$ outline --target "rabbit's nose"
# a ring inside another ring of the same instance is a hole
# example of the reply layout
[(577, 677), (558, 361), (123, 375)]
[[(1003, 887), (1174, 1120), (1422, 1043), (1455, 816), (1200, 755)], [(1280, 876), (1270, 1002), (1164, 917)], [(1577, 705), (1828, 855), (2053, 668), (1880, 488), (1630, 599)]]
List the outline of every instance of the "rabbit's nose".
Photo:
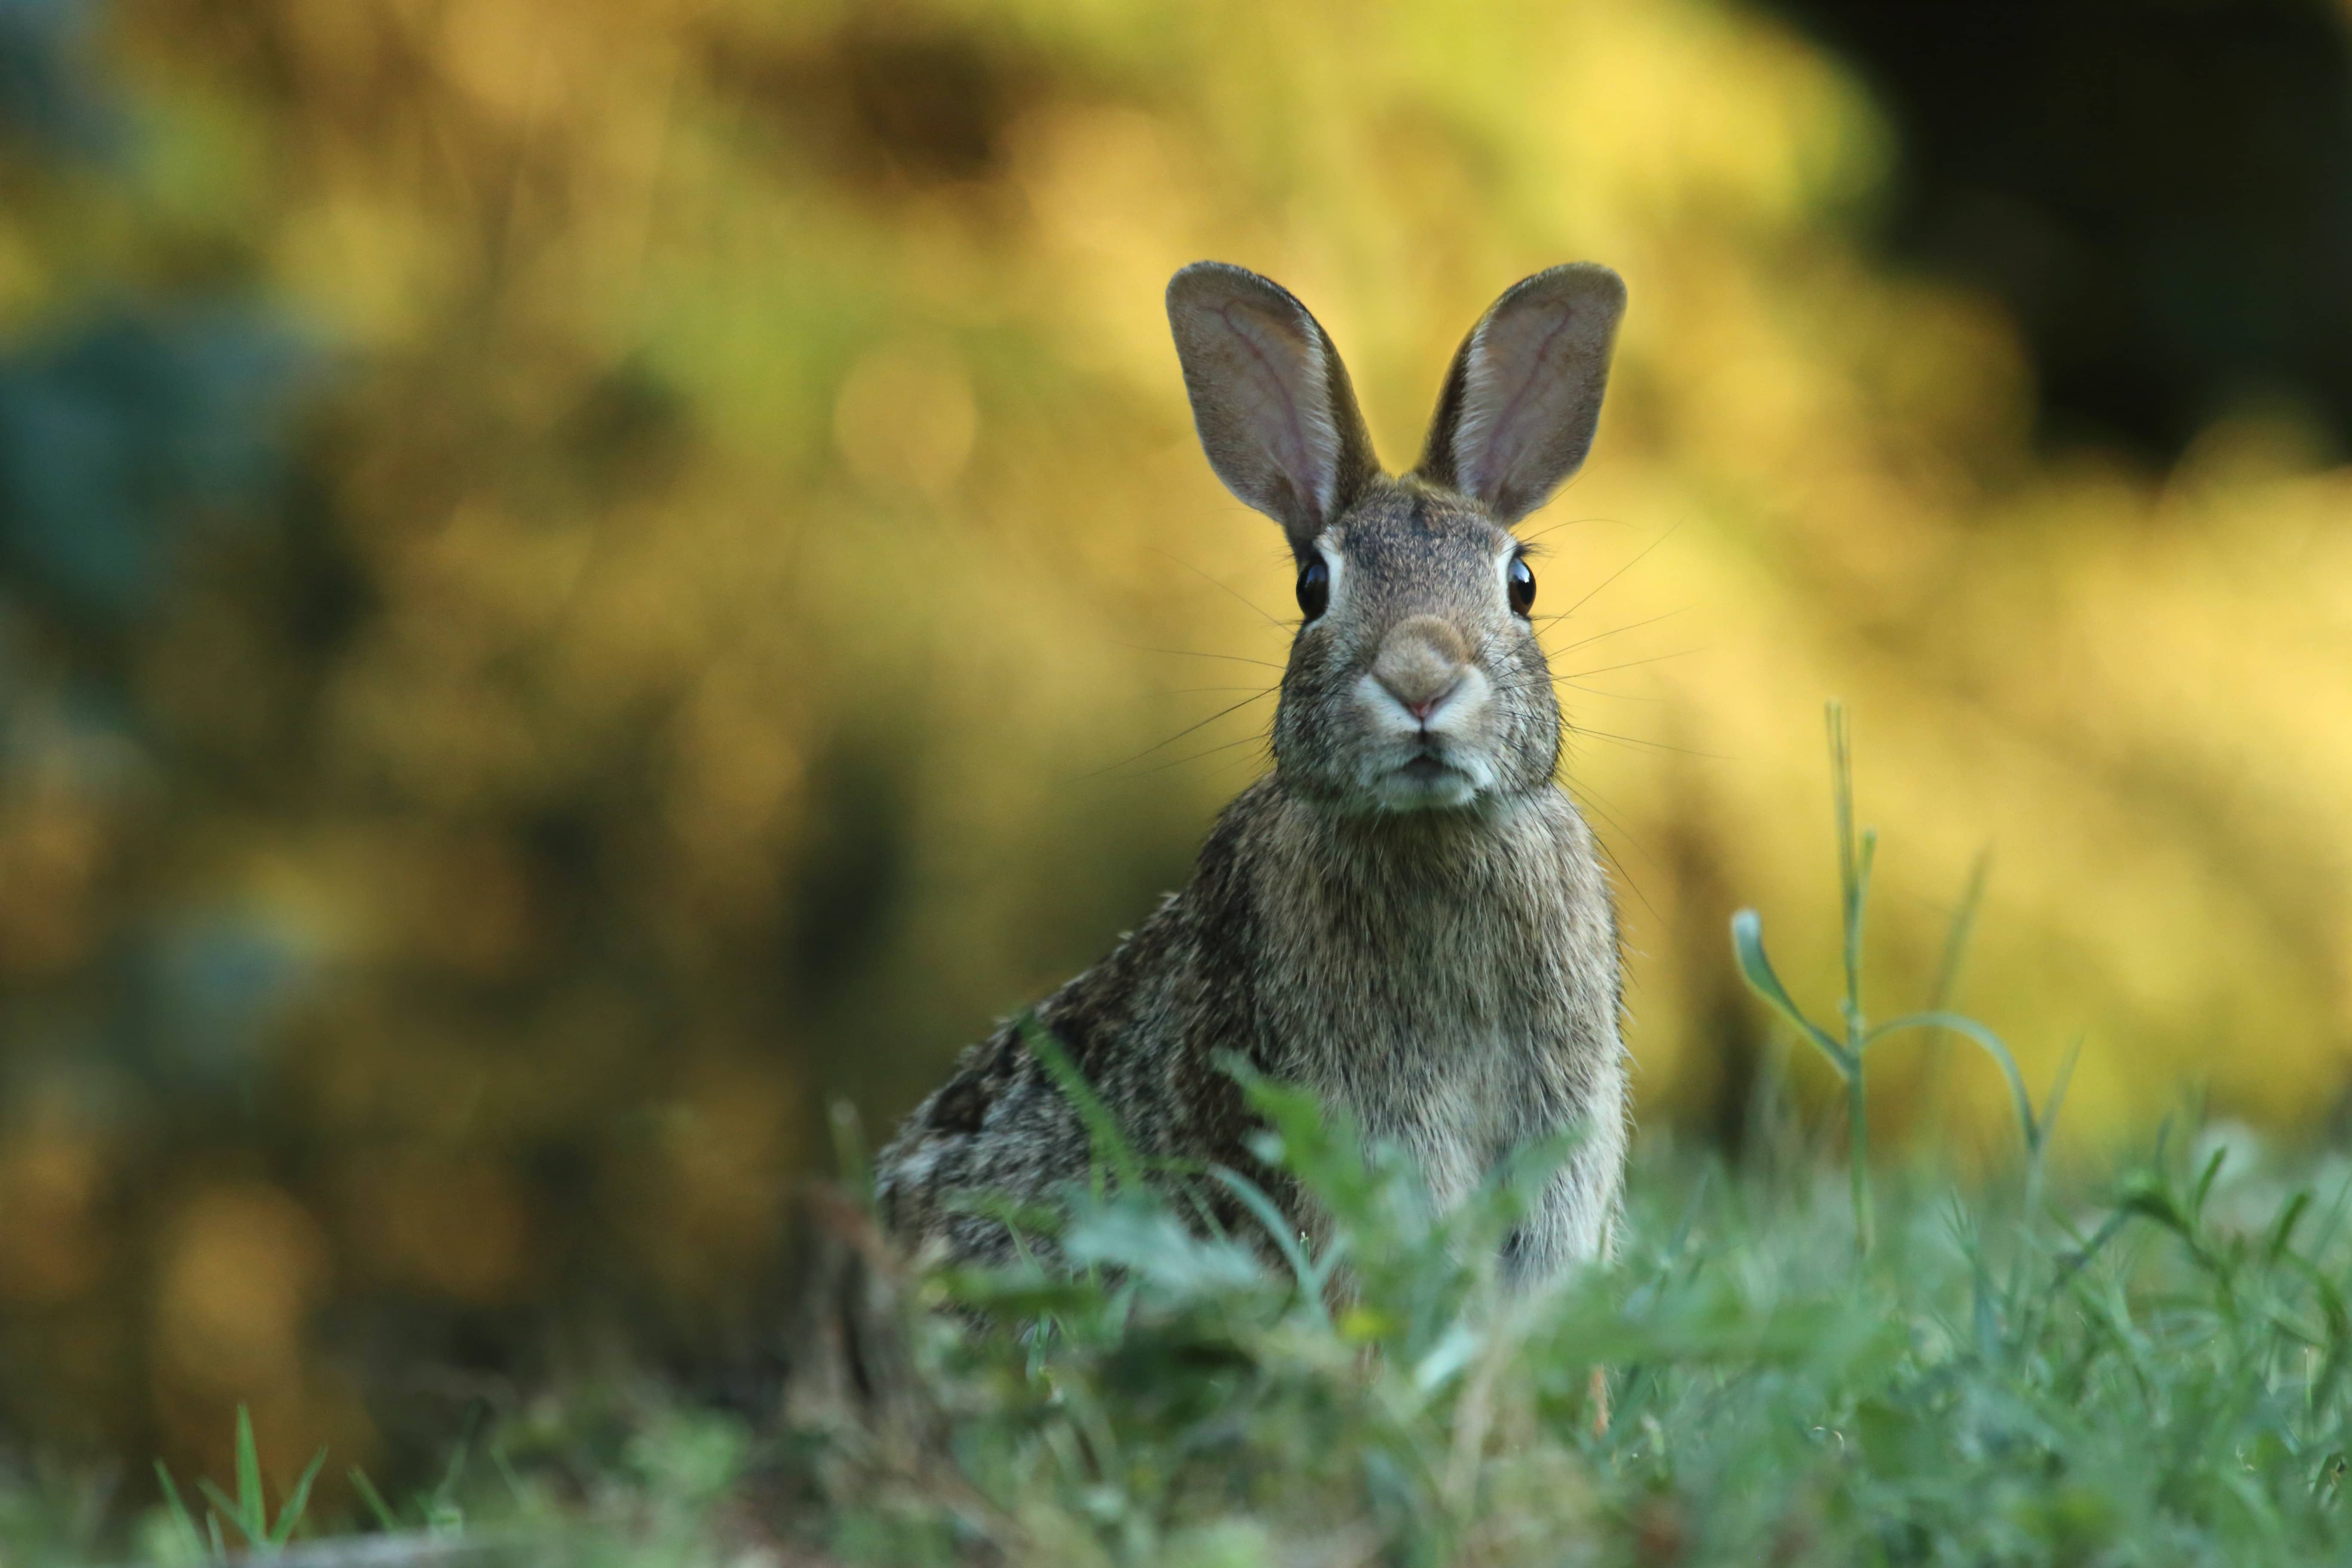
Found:
[(1462, 683), (1468, 652), (1465, 641), (1451, 623), (1434, 616), (1421, 616), (1402, 622), (1387, 634), (1372, 669), (1373, 678), (1416, 720), (1424, 722)]

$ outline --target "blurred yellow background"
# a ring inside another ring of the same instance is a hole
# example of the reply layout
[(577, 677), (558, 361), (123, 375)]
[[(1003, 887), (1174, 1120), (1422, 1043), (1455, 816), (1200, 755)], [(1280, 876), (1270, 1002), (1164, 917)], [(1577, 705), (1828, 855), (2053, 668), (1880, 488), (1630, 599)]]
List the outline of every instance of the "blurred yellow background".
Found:
[[(272, 1465), (390, 1463), (469, 1398), (511, 1403), (547, 1365), (594, 1360), (611, 1322), (682, 1355), (761, 1321), (787, 1173), (825, 1163), (823, 1103), (846, 1095), (877, 1141), (970, 1037), (1087, 963), (1177, 881), (1214, 811), (1260, 769), (1291, 588), (1279, 531), (1223, 493), (1197, 450), (1160, 301), (1168, 274), (1202, 256), (1256, 268), (1297, 291), (1341, 345), (1389, 465), (1409, 465), (1454, 343), (1500, 289), (1566, 258), (1616, 267), (1633, 299), (1594, 458), (1530, 532), (1573, 738), (1567, 770), (1620, 868), (1643, 1122), (1733, 1127), (1765, 1034), (1727, 964), (1727, 913), (1756, 904), (1790, 984), (1825, 1010), (1836, 960), (1823, 699), (1852, 704), (1863, 816), (1884, 829), (1870, 979), (1887, 1013), (1922, 999), (1979, 851), (1992, 869), (1958, 1000), (2011, 1040), (2038, 1087), (2079, 1037), (2072, 1136), (2117, 1140), (2202, 1084), (2218, 1105), (2284, 1128), (2317, 1126), (2352, 1082), (2352, 476), (2291, 399), (2224, 405), (2173, 463), (2036, 439), (2032, 363), (1999, 300), (1890, 264), (1867, 241), (1896, 152), (1857, 74), (1780, 21), (1712, 0), (1491, 5), (980, 0), (122, 0), (87, 47), (130, 126), (99, 154), (16, 159), (0, 225), (0, 336), (26, 346), (110, 297), (257, 300), (298, 342), (285, 470), (158, 545), (162, 585), (100, 615), (16, 590), (0, 618), (0, 954), (7, 1094), (0, 1117), (0, 1388), (19, 1436), (225, 1474), (230, 1409), (249, 1402)], [(2002, 1089), (1984, 1063), (1895, 1044), (1883, 1067), (1884, 1123), (2005, 1151)]]

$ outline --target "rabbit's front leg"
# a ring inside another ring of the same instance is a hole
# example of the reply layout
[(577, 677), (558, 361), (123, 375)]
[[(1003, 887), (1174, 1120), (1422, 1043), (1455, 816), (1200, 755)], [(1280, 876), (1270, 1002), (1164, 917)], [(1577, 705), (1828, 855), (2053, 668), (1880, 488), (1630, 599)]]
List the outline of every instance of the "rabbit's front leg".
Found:
[(1612, 1085), (1553, 1125), (1576, 1127), (1580, 1137), (1566, 1162), (1553, 1173), (1524, 1220), (1504, 1241), (1502, 1262), (1506, 1281), (1518, 1288), (1536, 1288), (1580, 1264), (1606, 1260), (1612, 1252), (1625, 1151), (1625, 1132), (1622, 1094), (1611, 1092)]

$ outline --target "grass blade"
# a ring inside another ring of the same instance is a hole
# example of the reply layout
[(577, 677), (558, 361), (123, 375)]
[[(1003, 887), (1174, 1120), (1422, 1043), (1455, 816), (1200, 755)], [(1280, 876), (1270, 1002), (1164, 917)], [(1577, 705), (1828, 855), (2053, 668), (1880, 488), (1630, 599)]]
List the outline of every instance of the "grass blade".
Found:
[(184, 1500), (166, 1466), (159, 1459), (154, 1462), (154, 1468), (173, 1527), (191, 1560), (201, 1561), (208, 1555), (204, 1537)]
[(1303, 1293), (1314, 1300), (1318, 1311), (1322, 1311), (1321, 1277), (1301, 1246), (1295, 1227), (1260, 1186), (1228, 1167), (1214, 1166), (1209, 1174), (1230, 1192), (1265, 1229), (1292, 1271)]
[(327, 1457), (327, 1448), (322, 1446), (301, 1475), (288, 1499), (276, 1523), (268, 1532), (271, 1547), (282, 1548), (302, 1519), (312, 1486)]
[(237, 1498), (234, 1521), (256, 1546), (262, 1545), (268, 1535), (268, 1519), (257, 1448), (247, 1407), (241, 1403), (237, 1407), (235, 1456)]
[[(1959, 900), (1953, 910), (1924, 1010), (1931, 1013), (1953, 1010), (1967, 952), (1971, 942), (1989, 879), (1992, 856), (1990, 845), (1979, 849), (1974, 858)], [(1949, 1041), (1947, 1033), (1937, 1030), (1927, 1042), (1916, 1083), (1920, 1100), (1930, 1104), (1938, 1102), (1946, 1076)]]
[(2013, 1054), (1994, 1032), (1972, 1018), (1950, 1012), (1934, 1011), (1908, 1014), (1870, 1027), (1863, 1037), (1866, 1044), (1906, 1029), (1941, 1030), (1959, 1034), (1979, 1046), (1999, 1065), (2011, 1092), (2014, 1109), (2027, 1151), (2039, 1152), (2043, 1128), (2034, 1112), (2029, 1093)]
[(1992, 858), (1991, 847), (1981, 847), (1974, 858), (1962, 894), (1948, 926), (1930, 994), (1928, 1011), (1943, 1011), (1948, 1009), (1956, 994), (1966, 952), (1971, 941), (1987, 887)]
[(222, 1550), (218, 1517), (225, 1514), (245, 1536), (248, 1545), (257, 1548), (264, 1546), (267, 1532), (248, 1530), (238, 1503), (208, 1479), (200, 1478), (196, 1484), (199, 1490), (213, 1505), (213, 1511), (208, 1511), (207, 1521), (216, 1547)]
[(1833, 1063), (1842, 1077), (1851, 1077), (1857, 1065), (1843, 1046), (1807, 1018), (1788, 993), (1773, 970), (1764, 947), (1759, 913), (1751, 909), (1742, 909), (1732, 916), (1731, 930), (1735, 959), (1742, 977), (1750, 988), (1802, 1033)]
[(1038, 1019), (1034, 1010), (1022, 1014), (1015, 1026), (1024, 1044), (1038, 1059), (1070, 1102), (1087, 1132), (1097, 1157), (1108, 1163), (1118, 1175), (1123, 1188), (1132, 1191), (1144, 1185), (1142, 1164), (1112, 1114), (1072, 1060), (1057, 1038)]
[(362, 1468), (353, 1466), (347, 1473), (354, 1489), (370, 1510), (381, 1529), (386, 1533), (398, 1533), (400, 1528), (395, 1515), (378, 1489)]

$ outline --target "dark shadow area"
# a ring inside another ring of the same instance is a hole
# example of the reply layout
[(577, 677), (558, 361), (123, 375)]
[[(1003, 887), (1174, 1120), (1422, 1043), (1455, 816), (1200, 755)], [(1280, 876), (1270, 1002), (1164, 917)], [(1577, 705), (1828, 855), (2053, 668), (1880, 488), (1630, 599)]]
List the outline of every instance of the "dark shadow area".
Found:
[(2033, 358), (2045, 440), (2119, 445), (2158, 461), (2173, 458), (2217, 412), (2247, 400), (2293, 399), (2313, 414), (2340, 448), (2352, 434), (2352, 18), (2321, 0), (2252, 0), (2240, 4), (2128, 4), (2122, 0), (1933, 0), (1896, 6), (1859, 0), (1773, 0), (1772, 8), (1849, 58), (1871, 85), (1899, 141), (1896, 177), (1883, 240), (1899, 258), (1995, 293), (2016, 316)]

